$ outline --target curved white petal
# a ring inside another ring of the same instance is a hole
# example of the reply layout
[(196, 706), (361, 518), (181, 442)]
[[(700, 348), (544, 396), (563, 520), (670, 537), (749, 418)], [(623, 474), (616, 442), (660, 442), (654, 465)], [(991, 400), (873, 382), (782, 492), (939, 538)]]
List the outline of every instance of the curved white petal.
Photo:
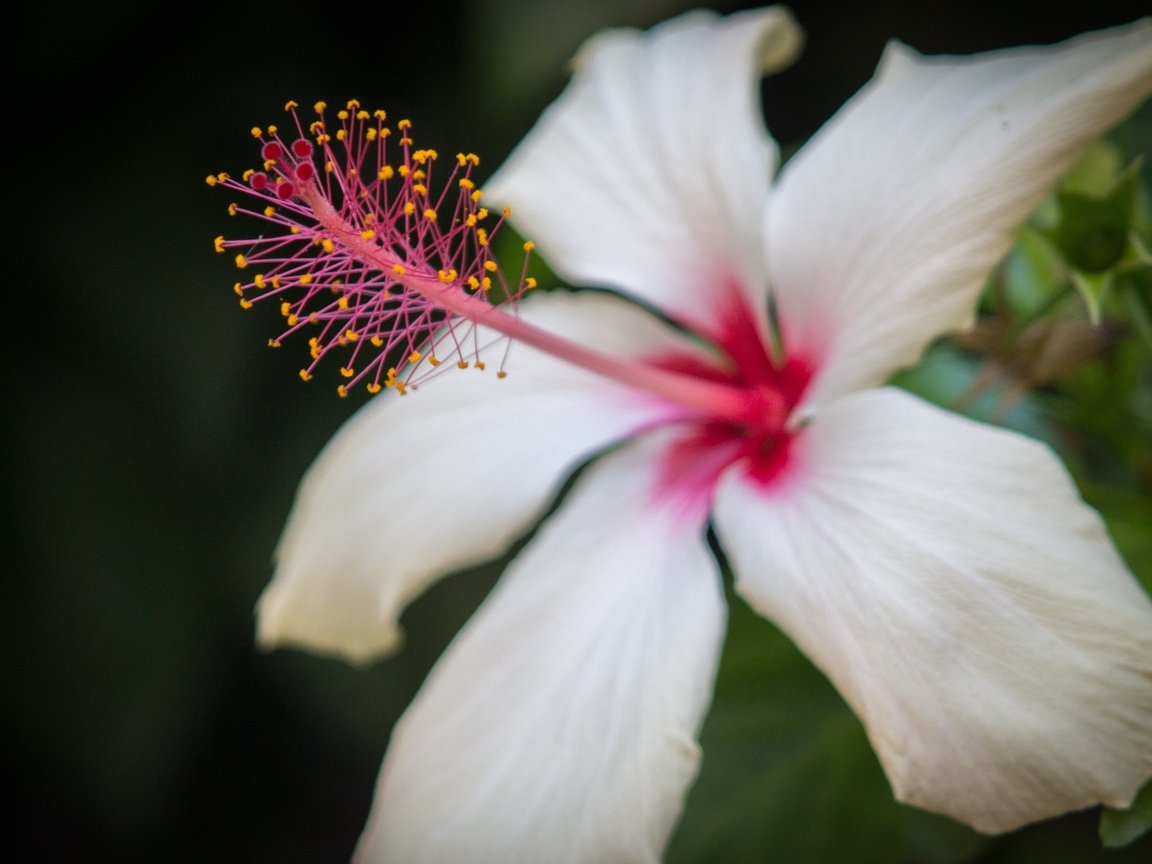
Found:
[(944, 813), (991, 833), (1100, 802), (1124, 807), (1152, 772), (1152, 603), (1126, 570), (1096, 513), (1081, 502), (1068, 476), (1051, 452), (1033, 440), (949, 415), (897, 390), (878, 390), (845, 397), (822, 412), (797, 441), (797, 469), (790, 482), (767, 494), (733, 473), (721, 482), (714, 524), (737, 573), (737, 588), (758, 611), (778, 623), (829, 677), (860, 716), (899, 799)]
[[(263, 646), (296, 645), (362, 662), (398, 646), (401, 634), (396, 621), (405, 604), (446, 573), (497, 555), (540, 516), (567, 474), (595, 451), (654, 420), (663, 409), (659, 404), (517, 343), (512, 345), (507, 379), (498, 380), (493, 371), (452, 370), (404, 397), (386, 394), (374, 399), (346, 424), (326, 448), (304, 479), (278, 550), (276, 574), (258, 603), (258, 639)], [(550, 331), (622, 356), (690, 349), (688, 342), (648, 314), (614, 297), (586, 292), (579, 295), (558, 292), (539, 296), (523, 306), (522, 317)]]
[(589, 469), (558, 512), (514, 562), (493, 593), (445, 653), (394, 732), (367, 827), (354, 858), (360, 864), (438, 864), (467, 861), (471, 864), (562, 864), (658, 862), (697, 768), (699, 749), (695, 738), (710, 700), (726, 615), (719, 573), (705, 544), (702, 518), (685, 522), (677, 509), (653, 503), (658, 449), (651, 440), (608, 456)]
[(580, 50), (574, 79), (485, 188), (494, 199), (510, 205), (517, 228), (534, 240), (555, 272), (576, 284), (608, 286), (631, 294), (685, 322), (715, 333), (730, 290), (744, 291), (745, 305), (766, 311), (766, 280), (762, 260), (762, 224), (767, 191), (779, 155), (761, 120), (758, 83), (762, 73), (787, 66), (799, 51), (800, 31), (782, 6), (725, 17), (703, 12), (689, 13), (648, 31), (611, 30), (594, 37)]
[(899, 43), (890, 45), (875, 79), (841, 110), (783, 171), (769, 203), (768, 250), (769, 270), (788, 347), (815, 360), (820, 371), (805, 400), (809, 409), (854, 389), (878, 384), (899, 367), (915, 361), (930, 339), (971, 323), (977, 294), (992, 267), (1008, 249), (1015, 228), (1085, 147), (1152, 93), (1152, 18), (1131, 25), (1084, 36), (1055, 46), (1006, 50), (968, 57), (921, 57)]

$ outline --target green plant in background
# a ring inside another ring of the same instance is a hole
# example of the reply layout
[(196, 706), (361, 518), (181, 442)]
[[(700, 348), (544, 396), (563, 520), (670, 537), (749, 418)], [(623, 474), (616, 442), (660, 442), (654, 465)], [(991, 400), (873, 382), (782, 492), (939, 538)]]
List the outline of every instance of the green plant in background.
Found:
[[(748, 110), (757, 68), (789, 63), (799, 35), (782, 10), (732, 17), (686, 16), (647, 34), (608, 32), (583, 51), (578, 76), (490, 186), (566, 281), (608, 286), (661, 312), (664, 320), (605, 294), (549, 293), (513, 312), (536, 279), (502, 277), (465, 153), (439, 188), (433, 151), (415, 150), (408, 131), (350, 101), (335, 127), (292, 116), (289, 133), (261, 129), (261, 169), (208, 180), (261, 202), (245, 212), (281, 231), (216, 245), (235, 254), (241, 305), (276, 297), (290, 335), (313, 326), (312, 360), (344, 351), (343, 378), (416, 398), (376, 400), (339, 435), (305, 481), (261, 609), (261, 640), (364, 660), (397, 647), (401, 606), (445, 572), (495, 554), (539, 518), (561, 477), (618, 440), (634, 438), (584, 472), (435, 670), (393, 738), (358, 858), (365, 861), (650, 861), (662, 856), (697, 764), (694, 743), (716, 668), (725, 604), (702, 536), (711, 513), (714, 552), (734, 568), (729, 641), (703, 746), (718, 770), (704, 769), (670, 859), (750, 861), (765, 850), (786, 860), (963, 860), (986, 841), (945, 819), (895, 805), (888, 793), (994, 833), (1100, 802), (1127, 803), (1151, 771), (1150, 606), (1049, 453), (1018, 435), (953, 418), (878, 383), (936, 336), (962, 323), (1006, 234), (1093, 136), (1127, 113), (1152, 87), (1147, 23), (1054, 49), (940, 63), (893, 47), (874, 83), (789, 164), (765, 201), (774, 148)], [(1133, 394), (1147, 359), (1132, 354), (1147, 272), (1137, 168), (1117, 170), (1096, 154), (1069, 177), (992, 281), (977, 329), (938, 345), (901, 382), (907, 390), (1034, 432), (1065, 452), (1078, 398), (1097, 364), (1117, 362)], [(1069, 461), (1091, 499), (1140, 488), (1111, 482), (1117, 458), (1072, 447)], [(1101, 822), (1108, 845), (1137, 839), (1146, 821), (1144, 801)], [(737, 595), (790, 633), (863, 720), (773, 627), (751, 615)], [(500, 374), (466, 381), (448, 366), (485, 370), (497, 355)], [(752, 758), (765, 767), (734, 784)]]

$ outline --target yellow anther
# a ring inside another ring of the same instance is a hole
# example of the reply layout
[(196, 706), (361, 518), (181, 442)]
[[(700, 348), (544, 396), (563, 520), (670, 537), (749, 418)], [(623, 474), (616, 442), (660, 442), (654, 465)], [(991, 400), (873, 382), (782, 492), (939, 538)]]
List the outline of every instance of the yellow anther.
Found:
[(495, 261), (491, 260), (487, 260), (484, 264), (484, 268), (489, 272), (494, 272), (498, 269)]
[(291, 327), (296, 326), (299, 322), (298, 316), (294, 314), (290, 314), (287, 316), (286, 323)]
[(413, 351), (408, 358), (408, 362), (413, 364), (418, 363), (422, 358), (422, 354), (418, 351)]
[(336, 135), (337, 141), (344, 141), (346, 137), (346, 130), (342, 128), (337, 131)]
[(244, 269), (249, 265), (244, 255), (240, 254), (237, 254), (234, 259), (236, 267), (240, 269)]
[(334, 163), (330, 160), (325, 161), (325, 169), (326, 173), (333, 173), (334, 169)]
[(334, 243), (330, 238), (326, 238), (321, 241), (321, 246), (324, 252), (331, 255), (334, 251)]
[(422, 170), (418, 169), (412, 172), (412, 177), (414, 181), (423, 181), (426, 177), (426, 173)]
[(264, 210), (263, 213), (265, 217), (270, 218), (275, 215), (276, 209), (272, 205), (268, 205)]
[(214, 248), (217, 253), (223, 253), (225, 249), (224, 245), (225, 239), (222, 235), (218, 235), (214, 240)]
[(474, 368), (480, 371), (484, 371), (486, 367), (483, 362), (478, 360), (474, 362)]
[(351, 342), (355, 342), (359, 340), (359, 334), (354, 330), (349, 328), (345, 331), (344, 336), (347, 340)]
[(380, 121), (383, 121), (387, 119), (387, 115), (385, 111), (378, 108), (373, 114), (374, 118)]
[(243, 296), (243, 291), (244, 289), (242, 283), (236, 282), (233, 287), (234, 293), (238, 296)]
[(366, 129), (366, 139), (369, 141), (373, 141), (377, 138), (378, 132), (375, 127), (370, 127)]
[(214, 175), (210, 175), (206, 177), (206, 182), (208, 186), (213, 186), (217, 185), (217, 180)]
[(297, 226), (290, 226), (289, 230), (291, 234), (295, 235), (300, 233), (301, 229)]
[(487, 218), (490, 212), (485, 208), (479, 208), (476, 214), (478, 219), (483, 220)]
[(484, 277), (481, 281), (481, 285), (482, 289), (486, 292), (492, 289), (492, 282), (490, 278)]
[(287, 111), (291, 111), (298, 108), (298, 103), (294, 100), (290, 100), (285, 103), (284, 110)]
[(343, 377), (348, 378), (352, 377), (355, 373), (352, 368), (344, 367), (340, 367), (340, 373)]
[(226, 172), (221, 172), (216, 175), (216, 180), (220, 183), (224, 183), (230, 179), (230, 175)]
[(302, 274), (299, 278), (298, 283), (303, 286), (306, 286), (311, 284), (313, 280), (312, 274), (306, 274)]
[(356, 118), (361, 121), (369, 119), (370, 115), (368, 111), (364, 110), (359, 110), (356, 114)]
[(370, 212), (365, 215), (364, 220), (365, 224), (373, 224), (376, 220), (376, 214), (371, 212)]
[(383, 346), (384, 342), (381, 336), (376, 335), (371, 337), (369, 341), (370, 341), (373, 346), (378, 348)]
[(360, 236), (362, 240), (371, 240), (375, 238), (376, 234), (375, 230), (368, 228), (370, 229), (365, 229), (360, 232)]
[(402, 381), (396, 381), (394, 386), (398, 393), (402, 396), (406, 395), (407, 391), (406, 384)]
[(409, 173), (410, 169), (407, 165), (401, 165), (398, 170), (401, 177), (407, 177)]
[(458, 368), (462, 369), (466, 369), (469, 365), (468, 361), (461, 360), (456, 363)]
[(424, 217), (430, 221), (435, 221), (437, 217), (437, 212), (433, 209), (429, 208), (425, 209), (423, 213)]
[(228, 206), (227, 211), (230, 216), (235, 216), (238, 211), (238, 205), (235, 203), (230, 203)]
[(372, 382), (373, 383), (368, 383), (366, 388), (369, 393), (374, 395), (378, 393), (382, 390), (382, 386), (378, 383)]
[(278, 128), (274, 125), (270, 125), (268, 128), (269, 135), (274, 135), (278, 132)]
[(433, 355), (429, 355), (428, 362), (434, 367), (439, 366), (441, 362), (438, 358)]
[(317, 120), (312, 122), (309, 126), (309, 131), (315, 135), (323, 131), (324, 125), (321, 120)]
[(402, 119), (397, 123), (397, 127), (401, 130), (406, 130), (412, 127), (412, 122), (408, 119)]
[(390, 180), (394, 175), (394, 169), (390, 165), (385, 165), (378, 171), (378, 178), (381, 180)]
[(346, 296), (340, 296), (337, 301), (337, 305), (340, 310), (347, 310), (349, 307), (349, 298)]
[(525, 280), (525, 289), (529, 290), (533, 289), (537, 287), (537, 280), (532, 277), (527, 277)]
[(348, 119), (349, 115), (348, 111), (343, 109), (339, 111), (338, 110), (337, 115), (338, 119), (343, 121)]
[(453, 269), (445, 270), (442, 269), (438, 271), (439, 281), (443, 283), (448, 284), (455, 280), (457, 276), (457, 271)]
[(469, 227), (474, 227), (477, 223), (477, 218), (475, 214), (470, 214), (465, 221), (465, 224)]
[(395, 274), (399, 275), (403, 275), (406, 271), (404, 265), (397, 263), (392, 266), (392, 270)]
[(275, 339), (269, 339), (267, 343), (269, 348), (277, 348), (281, 347), (280, 341)]
[(470, 276), (467, 281), (468, 285), (474, 290), (478, 290), (480, 286), (479, 280), (474, 276)]
[(257, 289), (262, 289), (266, 287), (266, 283), (263, 275), (259, 273), (256, 273), (253, 279), (254, 284)]
[(470, 195), (472, 202), (478, 202), (481, 198), (483, 194), (483, 191), (479, 189), (475, 189)]
[(317, 136), (317, 142), (321, 144), (325, 144), (331, 142), (331, 137), (328, 133), (324, 132)]
[(280, 289), (280, 276), (276, 276), (271, 279), (271, 284), (274, 289)]
[(246, 169), (242, 174), (242, 180), (247, 183), (255, 172), (254, 169)]
[(530, 252), (534, 250), (535, 246), (534, 242), (529, 240), (523, 243), (523, 248), (525, 252)]
[(472, 190), (475, 186), (474, 182), (468, 178), (462, 178), (457, 182), (461, 188)]
[(276, 160), (272, 159), (268, 159), (263, 161), (263, 167), (265, 171), (271, 170), (276, 164)]
[(506, 370), (500, 370), (497, 374), (497, 379), (502, 379), (506, 378), (508, 374)]
[(512, 213), (511, 207), (505, 207), (502, 212), (503, 218), (509, 218)]
[(254, 138), (258, 138), (262, 137), (263, 133), (262, 129), (257, 126), (251, 127), (250, 133)]
[(299, 376), (302, 380), (306, 382), (311, 380), (312, 376), (307, 369), (301, 369), (299, 372)]
[(290, 314), (291, 310), (291, 304), (287, 301), (283, 301), (280, 306), (280, 312), (282, 316), (286, 317)]
[(488, 234), (486, 230), (482, 228), (477, 228), (476, 231), (477, 240), (480, 246), (487, 246), (489, 242), (488, 238)]
[(415, 213), (416, 207), (413, 202), (410, 201), (405, 204), (404, 209), (404, 214), (410, 216)]
[(338, 385), (336, 389), (338, 394), (340, 398), (346, 398), (348, 394), (345, 385)]
[(419, 195), (427, 195), (427, 187), (420, 183), (414, 183), (412, 187), (413, 193)]
[(252, 302), (242, 297), (239, 301), (239, 305), (244, 309), (249, 309), (253, 306)]

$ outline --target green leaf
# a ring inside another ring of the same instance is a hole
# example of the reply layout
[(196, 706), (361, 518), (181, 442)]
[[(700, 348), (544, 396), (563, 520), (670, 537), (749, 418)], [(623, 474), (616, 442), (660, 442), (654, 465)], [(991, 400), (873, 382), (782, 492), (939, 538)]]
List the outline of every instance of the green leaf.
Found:
[(1049, 235), (1071, 265), (1085, 273), (1096, 274), (1108, 271), (1124, 258), (1133, 225), (1138, 188), (1140, 163), (1136, 161), (1117, 178), (1108, 193), (1100, 196), (1064, 189), (1057, 192), (1057, 201), (1060, 213), (1059, 222), (1049, 231)]
[(1129, 845), (1137, 840), (1152, 828), (1152, 780), (1142, 788), (1129, 810), (1120, 810), (1105, 808), (1102, 812), (1099, 825), (1099, 833), (1101, 842), (1104, 847), (1113, 849)]
[(1089, 320), (1095, 327), (1101, 323), (1101, 308), (1112, 284), (1112, 276), (1111, 272), (1095, 273), (1088, 273), (1072, 270), (1071, 279), (1086, 308)]
[(1064, 190), (1090, 196), (1100, 197), (1106, 196), (1111, 190), (1117, 176), (1121, 172), (1123, 159), (1120, 149), (1114, 144), (1105, 139), (1100, 139), (1095, 142), (1061, 181), (1061, 186)]

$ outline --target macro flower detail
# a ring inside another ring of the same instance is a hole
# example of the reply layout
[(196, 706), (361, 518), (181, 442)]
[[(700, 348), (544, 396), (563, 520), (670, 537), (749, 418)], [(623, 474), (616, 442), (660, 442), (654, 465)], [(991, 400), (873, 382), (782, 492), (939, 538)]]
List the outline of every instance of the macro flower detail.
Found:
[[(360, 186), (347, 178), (378, 153), (353, 150), (338, 170), (308, 161), (328, 130), (301, 127), (265, 154), (264, 180), (213, 180), (266, 197), (287, 237), (217, 243), (272, 287), (241, 283), (241, 299), (284, 288), (291, 331), (299, 324), (320, 328), (320, 351), (353, 349), (367, 332), (409, 359), (397, 369), (369, 359), (367, 382), (419, 386), (413, 398), (374, 398), (333, 440), (306, 477), (279, 547), (276, 575), (259, 602), (258, 638), (263, 646), (294, 645), (363, 662), (398, 648), (402, 607), (445, 574), (496, 556), (538, 522), (573, 471), (584, 469), (435, 667), (393, 734), (356, 859), (361, 862), (656, 862), (662, 855), (701, 757), (696, 739), (710, 699), (727, 615), (719, 569), (705, 538), (710, 524), (734, 572), (736, 592), (793, 638), (859, 714), (897, 797), (994, 833), (1099, 802), (1124, 807), (1152, 773), (1152, 606), (1053, 453), (1034, 440), (952, 415), (882, 383), (939, 335), (970, 325), (978, 292), (1023, 219), (1087, 145), (1152, 93), (1152, 20), (1054, 45), (965, 57), (922, 57), (899, 44), (888, 48), (876, 76), (774, 177), (779, 156), (758, 112), (758, 78), (792, 62), (802, 37), (786, 10), (772, 8), (725, 17), (692, 12), (649, 31), (606, 31), (581, 49), (573, 81), (485, 188), (566, 282), (613, 291), (526, 293), (528, 276), (503, 281), (510, 308), (467, 283), (494, 259), (475, 240), (471, 189), (452, 214), (437, 198), (434, 235), (405, 221), (431, 188)], [(507, 378), (454, 370), (418, 377), (423, 359), (437, 353), (473, 364), (478, 350), (498, 351)], [(450, 183), (472, 179), (466, 157)], [(281, 253), (298, 241), (312, 259)]]

